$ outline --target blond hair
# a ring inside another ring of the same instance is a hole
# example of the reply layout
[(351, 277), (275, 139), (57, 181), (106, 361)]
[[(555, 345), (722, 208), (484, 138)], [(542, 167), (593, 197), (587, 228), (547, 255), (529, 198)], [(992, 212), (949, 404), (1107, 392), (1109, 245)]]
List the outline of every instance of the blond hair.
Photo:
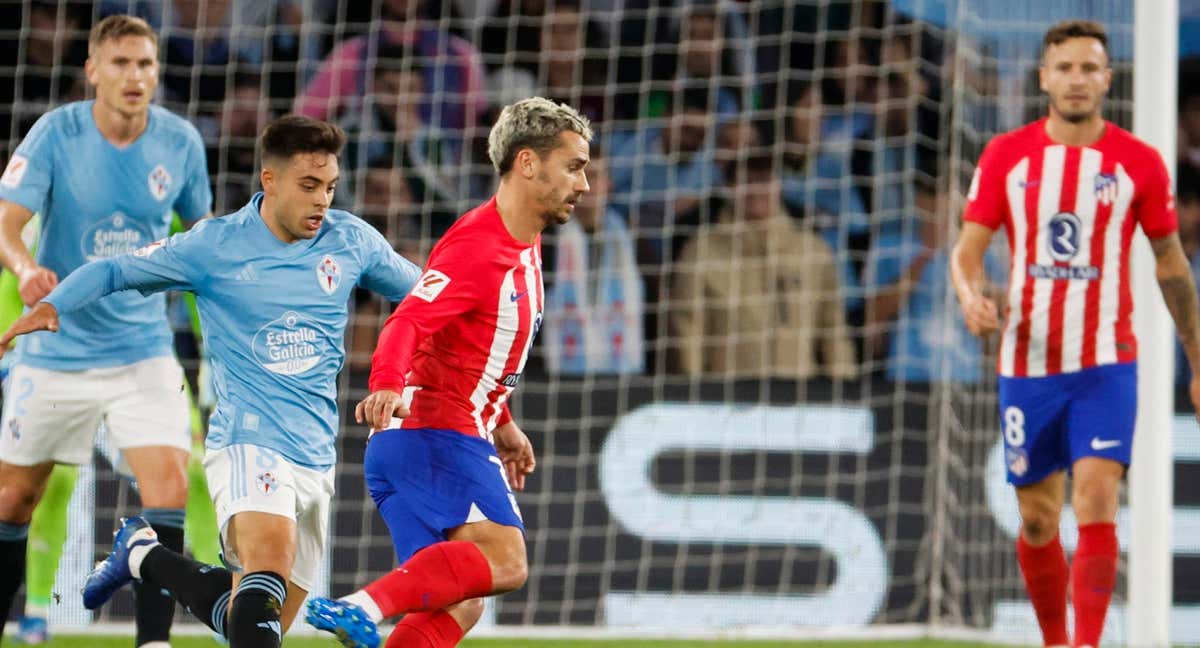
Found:
[(559, 104), (541, 97), (532, 97), (515, 102), (502, 110), (488, 136), (488, 154), (497, 172), (502, 176), (511, 170), (517, 154), (521, 149), (530, 148), (543, 158), (560, 145), (560, 134), (568, 131), (576, 133), (588, 141), (592, 139), (593, 133), (588, 119), (566, 104)]

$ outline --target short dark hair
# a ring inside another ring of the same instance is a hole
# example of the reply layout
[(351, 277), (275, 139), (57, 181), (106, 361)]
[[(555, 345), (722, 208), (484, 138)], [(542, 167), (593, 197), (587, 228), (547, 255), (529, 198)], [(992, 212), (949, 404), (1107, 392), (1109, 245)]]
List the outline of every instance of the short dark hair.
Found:
[(346, 136), (343, 130), (336, 125), (300, 115), (285, 115), (268, 124), (260, 136), (260, 150), (264, 164), (271, 159), (278, 160), (289, 159), (294, 155), (300, 153), (329, 153), (339, 157), (346, 142)]
[(157, 35), (147, 22), (139, 17), (122, 14), (115, 14), (102, 19), (91, 28), (88, 41), (88, 56), (94, 55), (96, 49), (103, 43), (110, 40), (117, 40), (129, 36), (148, 37), (157, 49), (158, 45)]
[(1108, 55), (1108, 37), (1105, 27), (1099, 22), (1088, 20), (1066, 20), (1053, 25), (1044, 35), (1042, 53), (1043, 57), (1050, 46), (1059, 44), (1071, 38), (1092, 38), (1098, 40)]

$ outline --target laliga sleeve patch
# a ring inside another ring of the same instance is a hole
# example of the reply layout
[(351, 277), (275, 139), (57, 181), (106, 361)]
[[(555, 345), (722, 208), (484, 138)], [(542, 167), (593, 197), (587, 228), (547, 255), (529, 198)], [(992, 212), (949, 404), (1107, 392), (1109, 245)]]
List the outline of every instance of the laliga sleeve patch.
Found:
[(11, 158), (2, 176), (0, 176), (0, 185), (11, 188), (16, 188), (20, 185), (25, 174), (28, 168), (28, 159), (23, 156), (15, 153)]
[(155, 251), (165, 245), (166, 239), (160, 239), (144, 246), (134, 251), (133, 254), (136, 257), (148, 257)]
[(452, 281), (447, 275), (437, 270), (429, 269), (419, 278), (411, 292), (411, 295), (432, 303), (448, 285)]

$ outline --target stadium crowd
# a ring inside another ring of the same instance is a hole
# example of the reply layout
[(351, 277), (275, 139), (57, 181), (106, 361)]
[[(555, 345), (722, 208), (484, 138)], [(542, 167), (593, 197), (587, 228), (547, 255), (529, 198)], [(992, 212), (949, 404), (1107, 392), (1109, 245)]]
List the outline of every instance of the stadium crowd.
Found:
[[(5, 24), (22, 26), (16, 44), (0, 53), (0, 154), (8, 156), (39, 116), (52, 106), (85, 97), (86, 30), (105, 14), (128, 12), (143, 17), (161, 33), (164, 71), (160, 103), (193, 121), (204, 135), (217, 215), (239, 209), (255, 191), (255, 136), (270, 119), (290, 111), (338, 123), (350, 135), (335, 202), (369, 220), (404, 254), (419, 264), (456, 215), (486, 199), (494, 189), (485, 138), (500, 106), (536, 94), (572, 104), (592, 120), (597, 133), (591, 170), (593, 191), (570, 222), (545, 240), (546, 315), (534, 362), (553, 374), (639, 374), (808, 379), (878, 377), (899, 381), (980, 381), (990, 374), (987, 350), (963, 328), (947, 284), (950, 223), (959, 213), (963, 170), (949, 165), (952, 113), (947, 96), (956, 82), (979, 96), (997, 96), (1004, 80), (986, 51), (973, 65), (955, 66), (953, 32), (904, 14), (903, 2), (853, 0), (819, 3), (756, 3), (733, 0), (495, 0), (483, 2), (415, 0), (235, 2), (231, 0), (37, 0), (4, 5)], [(1181, 233), (1200, 277), (1200, 85), (1200, 60), (1181, 64), (1178, 175)], [(365, 370), (386, 304), (364, 295), (357, 302), (348, 344), (350, 368)], [(998, 251), (988, 271), (999, 284), (1005, 280), (1004, 253)], [(980, 133), (961, 153), (971, 161), (990, 133)]]

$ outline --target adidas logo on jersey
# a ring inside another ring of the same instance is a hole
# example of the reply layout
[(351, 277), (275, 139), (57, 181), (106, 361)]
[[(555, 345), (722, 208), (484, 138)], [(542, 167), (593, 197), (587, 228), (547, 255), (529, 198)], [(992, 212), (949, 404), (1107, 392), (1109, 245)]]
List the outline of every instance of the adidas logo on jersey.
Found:
[(257, 281), (258, 279), (255, 269), (252, 264), (247, 264), (235, 275), (235, 279), (239, 281)]

